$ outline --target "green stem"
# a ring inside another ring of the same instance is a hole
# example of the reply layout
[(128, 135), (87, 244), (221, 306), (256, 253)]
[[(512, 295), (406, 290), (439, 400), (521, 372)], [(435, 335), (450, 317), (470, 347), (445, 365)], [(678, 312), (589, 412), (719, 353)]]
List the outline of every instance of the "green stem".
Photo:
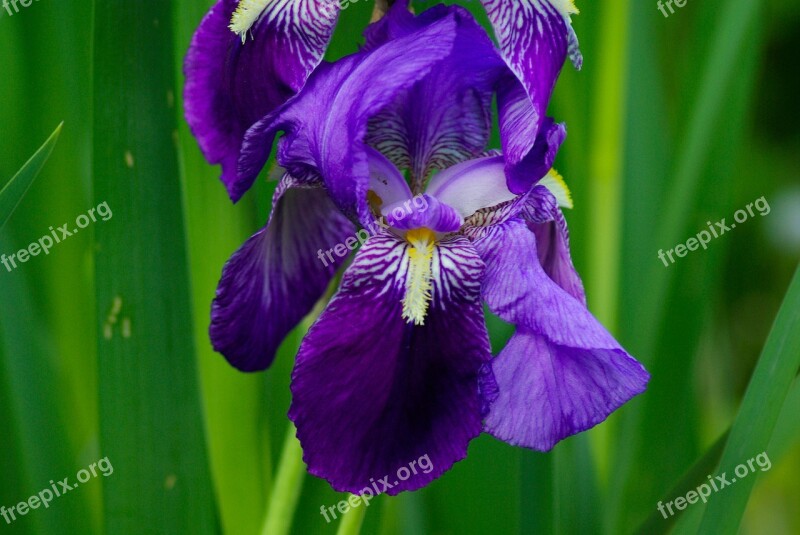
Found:
[(262, 531), (262, 535), (287, 535), (290, 531), (293, 518), (303, 484), (306, 469), (302, 457), (302, 449), (295, 435), (296, 431), (294, 425), (290, 423), (285, 440), (277, 474), (270, 498)]
[(337, 534), (338, 535), (359, 535), (366, 513), (366, 507), (362, 505), (355, 508), (351, 508), (349, 512), (342, 517)]

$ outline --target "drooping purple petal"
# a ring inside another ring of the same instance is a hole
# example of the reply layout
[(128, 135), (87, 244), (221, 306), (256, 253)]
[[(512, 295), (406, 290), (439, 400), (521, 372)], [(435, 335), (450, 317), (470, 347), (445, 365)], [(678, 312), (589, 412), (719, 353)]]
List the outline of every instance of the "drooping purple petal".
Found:
[(236, 166), (245, 132), (257, 121), (275, 109), (302, 88), (309, 74), (322, 59), (338, 16), (338, 3), (327, 0), (285, 0), (268, 2), (260, 16), (249, 31), (245, 42), (228, 27), (237, 5), (236, 0), (219, 0), (204, 18), (193, 38), (185, 62), (185, 110), (186, 118), (208, 162), (222, 165), (222, 179), (232, 199), (236, 202), (246, 190), (236, 186)]
[[(581, 63), (577, 40), (569, 20), (570, 14), (577, 12), (571, 0), (482, 0), (497, 37), (502, 55), (512, 72), (503, 78), (498, 88), (498, 106), (502, 144), (509, 168), (509, 175), (514, 175), (513, 168), (521, 164), (528, 157), (539, 134), (553, 89), (566, 57), (570, 55), (576, 67), (580, 68)], [(511, 184), (511, 190), (521, 194), (526, 189)]]
[(543, 186), (536, 186), (528, 197), (523, 213), (523, 217), (535, 235), (540, 263), (545, 272), (554, 282), (580, 302), (585, 305), (586, 301), (585, 294), (582, 282), (572, 262), (569, 243), (569, 233), (566, 220), (552, 193)]
[(499, 387), (497, 396), (485, 421), (485, 430), (494, 436), (509, 443), (548, 452), (558, 441), (597, 425), (615, 410), (644, 389), (648, 376), (639, 364), (620, 349), (584, 349), (557, 345), (541, 335), (520, 326), (499, 356), (494, 359), (492, 368)]
[(323, 188), (298, 184), (287, 175), (275, 193), (274, 210), (267, 225), (244, 244), (226, 264), (212, 307), (210, 334), (214, 349), (223, 354), (231, 365), (243, 371), (258, 371), (269, 367), (281, 342), (322, 296), (334, 274), (347, 257), (327, 253), (330, 249), (352, 237), (355, 232), (355, 226), (339, 212)]
[(453, 18), (448, 17), (388, 44), (341, 59), (334, 64), (319, 66), (302, 92), (278, 113), (264, 118), (247, 133), (239, 166), (239, 182), (248, 188), (268, 158), (273, 139), (278, 130), (285, 130), (287, 135), (281, 140), (278, 156), (279, 162), (293, 173), (295, 168), (312, 166), (318, 169), (337, 205), (349, 215), (357, 215), (364, 226), (371, 222), (366, 197), (369, 180), (369, 167), (364, 144), (368, 120), (388, 104), (400, 93), (428, 74), (452, 50), (455, 25)]
[(510, 342), (492, 364), (498, 386), (498, 396), (486, 421), (486, 430), (507, 442), (547, 451), (561, 439), (594, 426), (631, 398), (644, 391), (650, 375), (628, 354), (579, 301), (565, 291), (544, 272), (539, 263), (535, 236), (522, 220), (512, 220), (489, 228), (484, 237), (474, 243), (486, 265), (482, 295), (492, 311), (503, 319), (516, 325), (517, 331)]
[(395, 3), (386, 16), (366, 30), (367, 48), (376, 47), (414, 32), (446, 17), (454, 17), (457, 24), (455, 44), (451, 54), (428, 75), (409, 90), (399, 95), (394, 102), (370, 121), (368, 143), (388, 156), (399, 168), (411, 170), (413, 190), (420, 193), (431, 171), (444, 169), (481, 153), (486, 147), (491, 126), (491, 105), (494, 86), (499, 76), (506, 68), (497, 51), (486, 33), (466, 10), (458, 6), (436, 6), (415, 17), (408, 11), (407, 0)]
[[(408, 245), (392, 236), (382, 234), (369, 239), (346, 272), (340, 290), (307, 335), (299, 351), (292, 383), (293, 401), (289, 416), (295, 422), (309, 472), (328, 480), (335, 490), (357, 493), (388, 475), (388, 495), (419, 488), (436, 478), (466, 455), (468, 443), (481, 432), (481, 411), (488, 407), (481, 393), (489, 391), (492, 381), (488, 379), (489, 345), (480, 302), (480, 281), (483, 265), (469, 242), (460, 236), (438, 244), (433, 259), (434, 282), (430, 306), (424, 326), (414, 325), (403, 319), (401, 301), (404, 295)], [(398, 470), (427, 455), (432, 466), (428, 474), (420, 471), (405, 481), (398, 481)]]

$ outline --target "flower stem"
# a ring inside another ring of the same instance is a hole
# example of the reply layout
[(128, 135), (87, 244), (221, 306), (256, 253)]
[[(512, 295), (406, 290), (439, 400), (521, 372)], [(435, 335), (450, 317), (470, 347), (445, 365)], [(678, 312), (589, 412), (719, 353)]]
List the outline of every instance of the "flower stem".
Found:
[(348, 514), (343, 516), (340, 523), (337, 535), (358, 535), (360, 532), (366, 512), (367, 507), (362, 506), (351, 509)]
[(270, 498), (262, 530), (262, 535), (287, 535), (290, 531), (294, 514), (303, 484), (305, 472), (305, 465), (302, 458), (302, 450), (296, 435), (294, 424), (290, 424), (285, 439), (277, 474)]

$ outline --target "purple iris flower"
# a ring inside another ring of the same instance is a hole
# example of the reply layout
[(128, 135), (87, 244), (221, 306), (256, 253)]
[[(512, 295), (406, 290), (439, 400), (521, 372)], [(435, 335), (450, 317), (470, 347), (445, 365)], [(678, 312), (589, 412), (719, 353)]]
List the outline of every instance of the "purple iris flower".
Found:
[(236, 177), (236, 165), (245, 132), (258, 120), (285, 102), (302, 88), (309, 75), (322, 59), (333, 32), (341, 8), (337, 0), (219, 0), (210, 10), (194, 35), (185, 62), (185, 108), (186, 118), (208, 162), (222, 165), (222, 180), (228, 187), (231, 198), (237, 202), (245, 191), (229, 187)]
[[(646, 387), (649, 376), (587, 310), (582, 283), (571, 262), (567, 226), (558, 202), (567, 203), (567, 192), (552, 166), (566, 129), (544, 115), (553, 87), (567, 55), (579, 66), (580, 57), (569, 21), (569, 0), (484, 0), (499, 43), (499, 50), (468, 12), (456, 6), (437, 6), (415, 17), (400, 0), (383, 19), (367, 28), (363, 50), (333, 63), (320, 63), (297, 93), (253, 125), (244, 136), (238, 163), (225, 182), (234, 198), (249, 188), (267, 160), (275, 137), (282, 130), (276, 157), (286, 173), (277, 188), (269, 223), (241, 247), (225, 267), (212, 310), (211, 341), (233, 366), (248, 372), (268, 368), (282, 339), (318, 303), (345, 258), (321, 263), (318, 253), (353, 238), (359, 227), (376, 229), (345, 270), (339, 289), (301, 343), (292, 377), (290, 413), (310, 472), (328, 480), (336, 490), (359, 493), (371, 483), (426, 455), (433, 467), (385, 490), (390, 494), (421, 488), (465, 457), (469, 442), (483, 431), (512, 444), (545, 451), (568, 436), (593, 427)], [(517, 329), (505, 348), (492, 358), (482, 305)], [(487, 151), (495, 97), (503, 151)], [(390, 229), (374, 223), (398, 209), (410, 210), (406, 217), (392, 217)], [(421, 195), (425, 203), (410, 202)]]

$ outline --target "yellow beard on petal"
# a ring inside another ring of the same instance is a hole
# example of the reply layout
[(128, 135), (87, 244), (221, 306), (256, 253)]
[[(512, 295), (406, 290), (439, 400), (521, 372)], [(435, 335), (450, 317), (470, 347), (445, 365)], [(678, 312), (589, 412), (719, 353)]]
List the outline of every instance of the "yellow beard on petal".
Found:
[(411, 246), (408, 251), (409, 261), (402, 315), (408, 322), (417, 325), (423, 325), (431, 298), (432, 280), (432, 261), (435, 244), (435, 234), (429, 228), (413, 229), (407, 233), (406, 239)]
[(246, 40), (247, 33), (259, 18), (268, 4), (271, 0), (240, 0), (240, 1), (233, 15), (229, 26), (230, 30), (239, 35), (240, 34), (243, 44)]

